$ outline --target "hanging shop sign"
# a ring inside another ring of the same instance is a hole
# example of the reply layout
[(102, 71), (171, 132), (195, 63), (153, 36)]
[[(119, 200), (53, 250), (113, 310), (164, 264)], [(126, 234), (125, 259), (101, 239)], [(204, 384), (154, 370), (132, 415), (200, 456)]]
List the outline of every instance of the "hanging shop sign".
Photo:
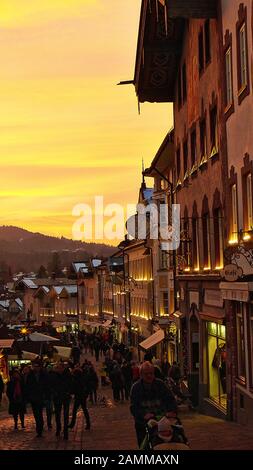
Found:
[(225, 267), (221, 272), (221, 276), (228, 282), (235, 282), (242, 277), (243, 273), (243, 269), (235, 264), (230, 264), (226, 266)]
[(239, 277), (243, 276), (253, 275), (253, 249), (247, 249), (242, 245), (234, 247), (230, 247), (225, 250), (225, 256), (227, 260), (230, 264), (229, 265), (225, 267), (224, 272), (228, 267), (232, 266), (236, 266), (242, 271)]

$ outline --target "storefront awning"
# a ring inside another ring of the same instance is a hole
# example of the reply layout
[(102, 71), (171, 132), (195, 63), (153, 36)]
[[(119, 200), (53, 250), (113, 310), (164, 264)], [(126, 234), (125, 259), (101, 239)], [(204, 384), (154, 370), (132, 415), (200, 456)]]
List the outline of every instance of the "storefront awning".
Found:
[(199, 312), (199, 317), (204, 321), (208, 321), (222, 324), (225, 317), (225, 312), (213, 311), (211, 312)]
[(155, 333), (151, 335), (151, 336), (140, 343), (139, 346), (144, 349), (147, 350), (151, 348), (157, 344), (164, 340), (165, 335), (163, 330), (160, 329)]
[(59, 356), (63, 358), (69, 359), (71, 355), (71, 349), (70, 347), (56, 346), (55, 345), (55, 349), (56, 349)]
[(12, 347), (14, 340), (15, 339), (0, 339), (0, 349), (7, 349)]

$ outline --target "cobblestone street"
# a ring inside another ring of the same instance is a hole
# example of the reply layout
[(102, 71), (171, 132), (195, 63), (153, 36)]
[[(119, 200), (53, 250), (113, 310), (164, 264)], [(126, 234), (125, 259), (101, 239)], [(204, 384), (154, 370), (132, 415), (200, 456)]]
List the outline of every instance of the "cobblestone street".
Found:
[[(97, 406), (89, 405), (92, 426), (90, 431), (85, 430), (85, 422), (81, 411), (79, 412), (75, 428), (69, 432), (69, 441), (64, 441), (62, 437), (55, 437), (55, 427), (50, 431), (45, 430), (43, 438), (37, 438), (32, 414), (29, 407), (25, 422), (25, 429), (14, 430), (12, 417), (8, 415), (7, 410), (0, 411), (0, 450), (62, 450), (66, 449), (77, 450), (137, 450), (134, 425), (129, 409), (129, 403), (113, 404), (111, 389), (109, 386), (99, 390), (99, 397), (106, 397), (106, 406), (100, 402)], [(196, 450), (253, 450), (253, 430), (241, 425), (202, 415), (194, 412), (182, 411), (180, 416), (183, 422), (186, 434), (189, 440), (191, 449)]]

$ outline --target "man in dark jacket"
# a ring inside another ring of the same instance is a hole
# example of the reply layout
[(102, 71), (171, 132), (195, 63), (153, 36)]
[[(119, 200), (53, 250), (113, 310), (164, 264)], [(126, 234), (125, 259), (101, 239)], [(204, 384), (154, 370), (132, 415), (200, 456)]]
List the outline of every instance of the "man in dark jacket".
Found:
[(69, 409), (72, 390), (72, 376), (66, 364), (59, 363), (51, 374), (52, 394), (55, 412), (56, 428), (56, 436), (60, 436), (61, 430), (61, 412), (63, 407), (64, 419), (64, 439), (68, 439), (69, 410)]
[(140, 447), (145, 437), (146, 433), (145, 427), (148, 420), (162, 414), (166, 415), (169, 411), (176, 411), (177, 407), (175, 398), (167, 387), (160, 379), (156, 379), (155, 376), (154, 366), (149, 362), (144, 362), (141, 367), (141, 378), (133, 386), (131, 390), (130, 400), (131, 400), (130, 410), (135, 420), (135, 426), (139, 448)]
[(83, 411), (86, 420), (86, 429), (90, 429), (90, 418), (89, 413), (87, 407), (87, 399), (89, 392), (87, 381), (85, 379), (84, 373), (81, 368), (77, 368), (73, 370), (73, 384), (74, 404), (72, 414), (72, 418), (69, 428), (73, 428), (75, 425), (77, 412), (80, 405)]
[(31, 404), (36, 426), (37, 437), (42, 437), (43, 427), (44, 427), (43, 412), (44, 402), (45, 398), (46, 378), (45, 371), (44, 371), (40, 362), (34, 362), (31, 370), (27, 377), (26, 384), (26, 393), (27, 399)]

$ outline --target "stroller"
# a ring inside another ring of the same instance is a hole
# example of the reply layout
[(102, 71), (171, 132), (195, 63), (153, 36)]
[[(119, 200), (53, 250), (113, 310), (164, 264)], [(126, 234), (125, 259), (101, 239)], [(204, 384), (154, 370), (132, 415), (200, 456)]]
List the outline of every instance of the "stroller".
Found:
[(185, 434), (184, 429), (181, 422), (176, 413), (170, 413), (165, 416), (160, 417), (156, 417), (156, 419), (151, 419), (147, 422), (146, 427), (146, 436), (141, 446), (141, 450), (190, 450), (188, 440)]

